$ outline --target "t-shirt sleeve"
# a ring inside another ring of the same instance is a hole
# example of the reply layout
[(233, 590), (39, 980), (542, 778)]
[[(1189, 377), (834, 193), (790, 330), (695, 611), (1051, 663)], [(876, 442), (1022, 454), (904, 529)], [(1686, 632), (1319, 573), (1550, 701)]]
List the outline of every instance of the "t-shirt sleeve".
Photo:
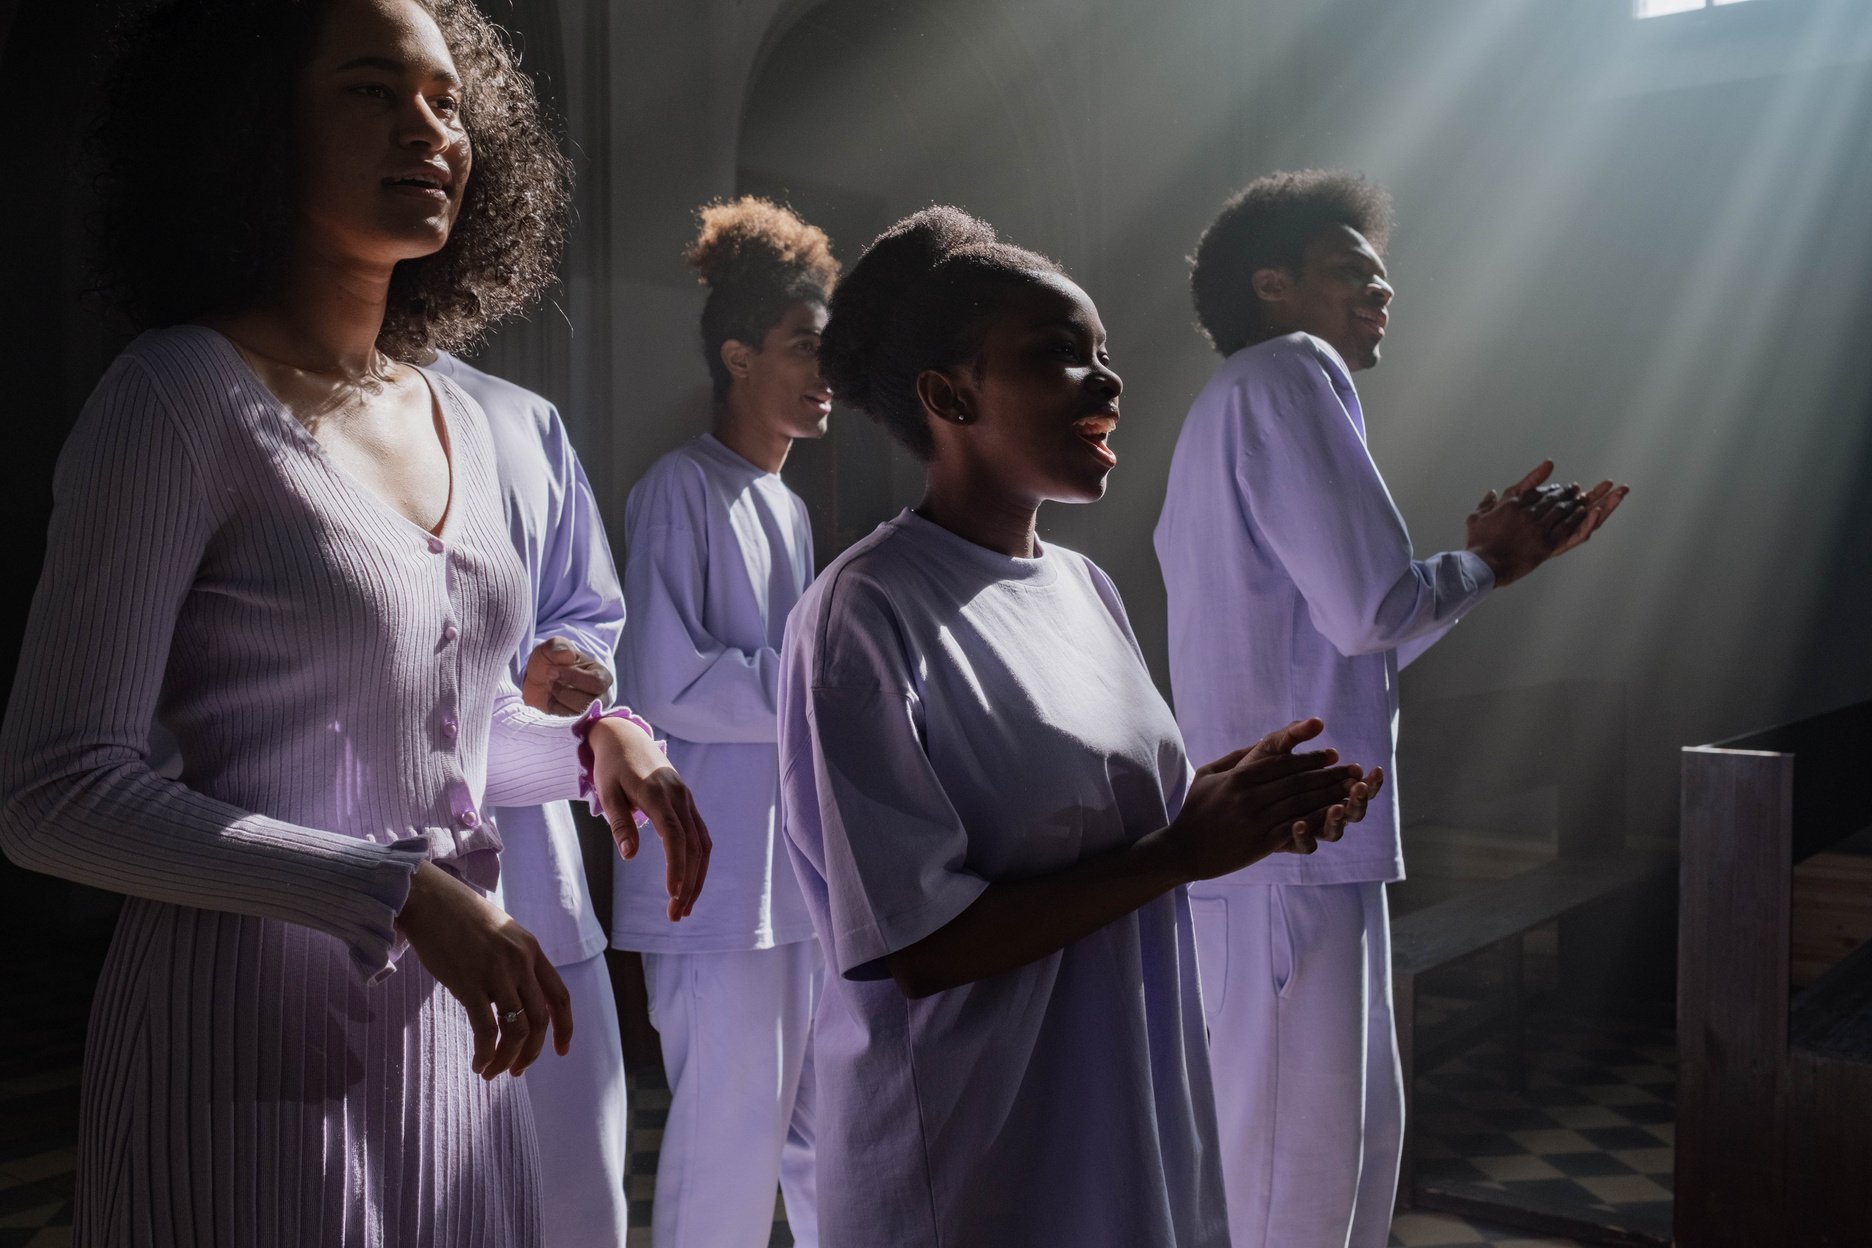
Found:
[(943, 928), (976, 900), (988, 883), (968, 866), (969, 837), (927, 755), (924, 714), (894, 613), (881, 591), (853, 580), (819, 600), (820, 610), (795, 614), (789, 625), (781, 688), (782, 797), (788, 843), (805, 886), (820, 896), (826, 915), (820, 934), (839, 973), (854, 979), (884, 978), (886, 957)]
[(1493, 575), (1478, 557), (1464, 550), (1414, 560), (1408, 532), (1323, 358), (1302, 339), (1284, 342), (1268, 365), (1243, 382), (1235, 397), (1245, 430), (1235, 475), (1247, 510), (1304, 599), (1314, 626), (1345, 656), (1382, 652), (1422, 636), (1439, 635), (1493, 588)]

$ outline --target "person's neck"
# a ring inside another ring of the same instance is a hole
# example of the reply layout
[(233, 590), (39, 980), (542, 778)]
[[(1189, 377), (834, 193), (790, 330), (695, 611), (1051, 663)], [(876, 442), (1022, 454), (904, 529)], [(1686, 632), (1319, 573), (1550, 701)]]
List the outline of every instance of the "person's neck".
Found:
[(367, 267), (324, 254), (303, 252), (293, 254), (276, 289), (259, 303), (236, 314), (208, 322), (246, 350), (302, 372), (354, 380), (375, 374), (383, 362), (375, 346), (385, 317), (392, 265)]
[(1277, 324), (1263, 319), (1261, 331), (1246, 345), (1255, 346), (1299, 332), (1307, 332), (1301, 325)]
[(713, 427), (714, 437), (737, 454), (768, 473), (780, 473), (788, 456), (794, 439), (773, 429), (769, 423), (762, 421), (750, 402), (737, 391), (731, 389), (726, 401), (718, 407)]
[(1035, 558), (1038, 547), (1036, 526), (1038, 502), (1014, 499), (976, 480), (950, 480), (932, 464), (923, 498), (915, 510), (919, 516), (979, 546), (1016, 558)]

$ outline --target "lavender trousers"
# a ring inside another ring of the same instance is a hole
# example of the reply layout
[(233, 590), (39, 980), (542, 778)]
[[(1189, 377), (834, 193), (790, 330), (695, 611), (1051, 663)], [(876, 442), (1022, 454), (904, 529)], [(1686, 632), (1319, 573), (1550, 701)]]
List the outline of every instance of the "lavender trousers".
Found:
[(1383, 1248), (1387, 1244), (1398, 1179), (1403, 1121), (1403, 1087), (1392, 1012), (1388, 916), (1383, 883), (1233, 886), (1190, 899), (1217, 1104), (1220, 1146), (1231, 1240), (1235, 1248)]

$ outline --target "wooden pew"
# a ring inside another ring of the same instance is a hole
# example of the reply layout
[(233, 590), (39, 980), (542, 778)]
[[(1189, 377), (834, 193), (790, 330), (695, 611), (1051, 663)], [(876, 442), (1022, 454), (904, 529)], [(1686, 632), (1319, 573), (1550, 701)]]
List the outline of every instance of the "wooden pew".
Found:
[[(1414, 1072), (1476, 1037), (1483, 1028), (1501, 1025), (1505, 1047), (1518, 1052), (1521, 1034), (1523, 937), (1532, 929), (1559, 920), (1561, 989), (1595, 988), (1605, 977), (1608, 955), (1623, 924), (1605, 922), (1605, 907), (1624, 905), (1624, 895), (1639, 886), (1667, 882), (1673, 860), (1668, 854), (1632, 849), (1625, 844), (1624, 800), (1625, 760), (1621, 686), (1601, 682), (1561, 681), (1526, 688), (1431, 700), (1406, 699), (1400, 738), (1399, 780), (1406, 817), (1406, 863), (1412, 854), (1409, 826), (1412, 810), (1442, 810), (1446, 821), (1495, 798), (1531, 804), (1551, 790), (1554, 814), (1551, 859), (1518, 874), (1476, 885), (1392, 920), (1394, 1004), (1406, 1095), (1406, 1123), (1399, 1191), (1400, 1208), (1414, 1204)], [(1416, 1003), (1419, 978), (1491, 948), (1502, 960), (1504, 993), (1432, 1029), (1418, 1026)]]
[(1795, 864), (1868, 825), (1862, 779), (1872, 739), (1872, 701), (1776, 728), (1683, 752), (1678, 1015), (1680, 1059), (1676, 1145), (1676, 1238), (1681, 1248), (1811, 1248), (1872, 1245), (1872, 946), (1851, 954), (1791, 1001), (1790, 987), (1790, 875)]

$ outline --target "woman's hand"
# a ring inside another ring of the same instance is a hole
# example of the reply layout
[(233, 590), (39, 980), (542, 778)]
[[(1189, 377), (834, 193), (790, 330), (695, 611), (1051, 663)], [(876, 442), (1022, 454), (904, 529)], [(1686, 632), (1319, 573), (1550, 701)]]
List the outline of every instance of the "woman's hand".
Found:
[(704, 884), (713, 843), (687, 786), (649, 735), (624, 718), (603, 718), (592, 723), (587, 739), (593, 751), (593, 781), (613, 836), (626, 860), (634, 856), (639, 843), (633, 808), (643, 811), (664, 843), (669, 918), (676, 922), (690, 913)]
[(518, 1076), (541, 1054), (550, 1026), (558, 1055), (567, 1054), (574, 1029), (569, 992), (531, 933), (470, 887), (427, 860), (412, 875), (408, 897), (395, 922), (424, 966), (466, 1008), (475, 1038), (472, 1069), (488, 1081), (508, 1072)]
[(1319, 841), (1338, 841), (1347, 824), (1362, 819), (1368, 803), (1383, 784), (1383, 768), (1373, 769), (1369, 776), (1357, 764), (1337, 765), (1337, 751), (1294, 752), (1296, 746), (1319, 735), (1325, 728), (1319, 719), (1297, 721), (1199, 769), (1176, 821), (1166, 830), (1165, 839), (1175, 846), (1184, 871), (1191, 879), (1206, 879), (1233, 872), (1276, 852), (1313, 853)]
[(1367, 780), (1356, 766), (1336, 766), (1333, 750), (1295, 755), (1294, 747), (1324, 731), (1320, 720), (1297, 722), (1199, 770), (1175, 822), (1114, 851), (1085, 859), (1050, 874), (988, 884), (972, 904), (943, 927), (885, 958), (894, 980), (907, 997), (918, 998), (1004, 972), (1054, 952), (1184, 883), (1229, 873), (1274, 852), (1311, 852), (1318, 839), (1337, 839), (1346, 823), (1358, 820), (1383, 777), (1375, 770)]
[[(1337, 842), (1343, 836), (1346, 825), (1363, 820), (1371, 800), (1380, 792), (1385, 778), (1384, 769), (1380, 766), (1372, 769), (1351, 786), (1346, 800), (1327, 809), (1325, 818), (1318, 828), (1296, 822), (1290, 842), (1273, 851), (1306, 854), (1315, 852), (1319, 841)], [(1293, 722), (1265, 736), (1248, 749), (1246, 759), (1255, 760), (1290, 754), (1296, 746), (1319, 735), (1325, 728), (1322, 720), (1312, 718)]]

